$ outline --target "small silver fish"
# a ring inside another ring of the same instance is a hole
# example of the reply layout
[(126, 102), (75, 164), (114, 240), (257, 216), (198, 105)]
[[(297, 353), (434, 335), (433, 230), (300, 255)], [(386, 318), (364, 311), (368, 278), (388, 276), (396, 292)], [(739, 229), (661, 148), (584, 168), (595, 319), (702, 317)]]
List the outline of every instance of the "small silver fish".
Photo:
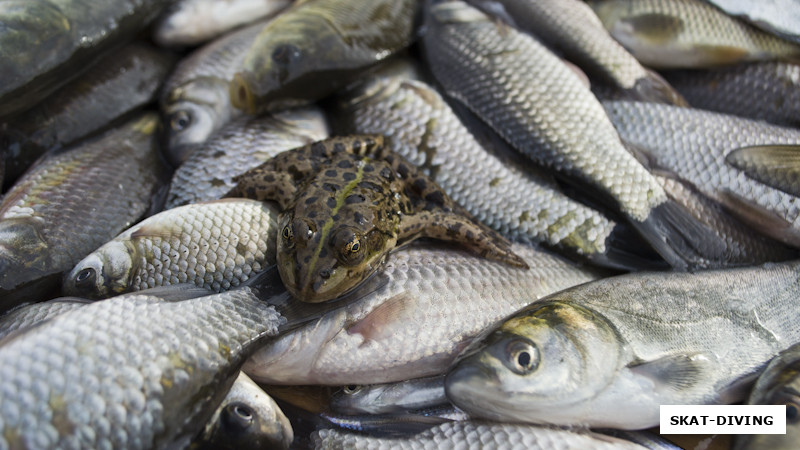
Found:
[(63, 289), (65, 294), (94, 299), (100, 299), (127, 292), (180, 283), (190, 283), (217, 292), (228, 290), (244, 282), (254, 274), (275, 263), (277, 210), (272, 204), (244, 199), (227, 199), (189, 205), (167, 210), (145, 219), (103, 245), (79, 262), (64, 278)]
[(444, 375), (434, 376), (435, 377), (422, 378), (387, 384), (363, 385), (354, 385), (344, 386), (333, 394), (331, 400), (331, 410), (336, 413), (352, 415), (361, 414), (376, 414), (401, 413), (449, 404), (444, 392)]

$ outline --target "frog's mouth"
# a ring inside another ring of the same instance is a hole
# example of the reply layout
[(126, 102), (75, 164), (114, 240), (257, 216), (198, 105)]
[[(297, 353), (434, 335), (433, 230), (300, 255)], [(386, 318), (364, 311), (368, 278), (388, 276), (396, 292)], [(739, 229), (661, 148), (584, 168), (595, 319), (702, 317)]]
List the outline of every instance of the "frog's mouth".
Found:
[[(338, 264), (329, 269), (320, 269), (307, 272), (299, 280), (294, 270), (294, 262), (279, 264), (279, 271), (289, 293), (302, 302), (317, 303), (329, 301), (351, 293), (373, 274), (380, 265), (385, 256), (378, 252), (354, 268)], [(320, 273), (327, 270), (327, 273)]]

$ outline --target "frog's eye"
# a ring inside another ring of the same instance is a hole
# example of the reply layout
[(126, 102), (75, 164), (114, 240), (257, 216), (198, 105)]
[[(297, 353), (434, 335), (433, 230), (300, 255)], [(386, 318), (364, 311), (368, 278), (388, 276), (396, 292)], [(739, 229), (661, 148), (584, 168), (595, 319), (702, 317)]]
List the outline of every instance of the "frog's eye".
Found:
[(291, 244), (293, 243), (294, 235), (293, 228), (291, 224), (289, 224), (283, 227), (281, 234), (284, 240), (287, 244)]
[(178, 132), (184, 130), (189, 127), (192, 123), (192, 118), (190, 114), (186, 111), (181, 110), (177, 112), (170, 116), (170, 126), (173, 131)]
[(510, 342), (506, 347), (507, 358), (505, 362), (506, 366), (514, 372), (521, 375), (527, 374), (537, 369), (540, 360), (538, 348), (532, 343), (526, 340), (521, 340), (517, 339)]
[(332, 243), (340, 261), (344, 264), (353, 265), (360, 263), (364, 258), (366, 246), (364, 241), (354, 230), (346, 228), (338, 231), (334, 236)]

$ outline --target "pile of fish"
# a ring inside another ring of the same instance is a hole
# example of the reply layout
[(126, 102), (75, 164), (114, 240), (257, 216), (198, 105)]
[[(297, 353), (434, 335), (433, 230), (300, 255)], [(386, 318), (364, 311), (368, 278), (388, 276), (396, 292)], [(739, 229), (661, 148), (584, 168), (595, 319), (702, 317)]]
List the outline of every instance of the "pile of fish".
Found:
[(660, 404), (786, 404), (786, 436), (735, 436), (734, 448), (800, 447), (798, 373), (800, 361), (800, 1), (635, 0), (121, 0), (87, 3), (74, 0), (0, 0), (0, 440), (0, 448), (678, 448), (657, 433)]

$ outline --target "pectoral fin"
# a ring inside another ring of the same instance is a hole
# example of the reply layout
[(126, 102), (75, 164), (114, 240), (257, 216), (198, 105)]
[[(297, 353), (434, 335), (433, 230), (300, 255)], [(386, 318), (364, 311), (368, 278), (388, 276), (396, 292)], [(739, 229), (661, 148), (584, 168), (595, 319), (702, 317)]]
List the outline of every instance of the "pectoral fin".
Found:
[(675, 355), (669, 355), (650, 361), (637, 363), (629, 366), (630, 370), (637, 375), (652, 379), (657, 389), (667, 389), (673, 391), (682, 391), (689, 390), (702, 382), (709, 372), (715, 370), (712, 360), (708, 355), (701, 353), (684, 353)]

